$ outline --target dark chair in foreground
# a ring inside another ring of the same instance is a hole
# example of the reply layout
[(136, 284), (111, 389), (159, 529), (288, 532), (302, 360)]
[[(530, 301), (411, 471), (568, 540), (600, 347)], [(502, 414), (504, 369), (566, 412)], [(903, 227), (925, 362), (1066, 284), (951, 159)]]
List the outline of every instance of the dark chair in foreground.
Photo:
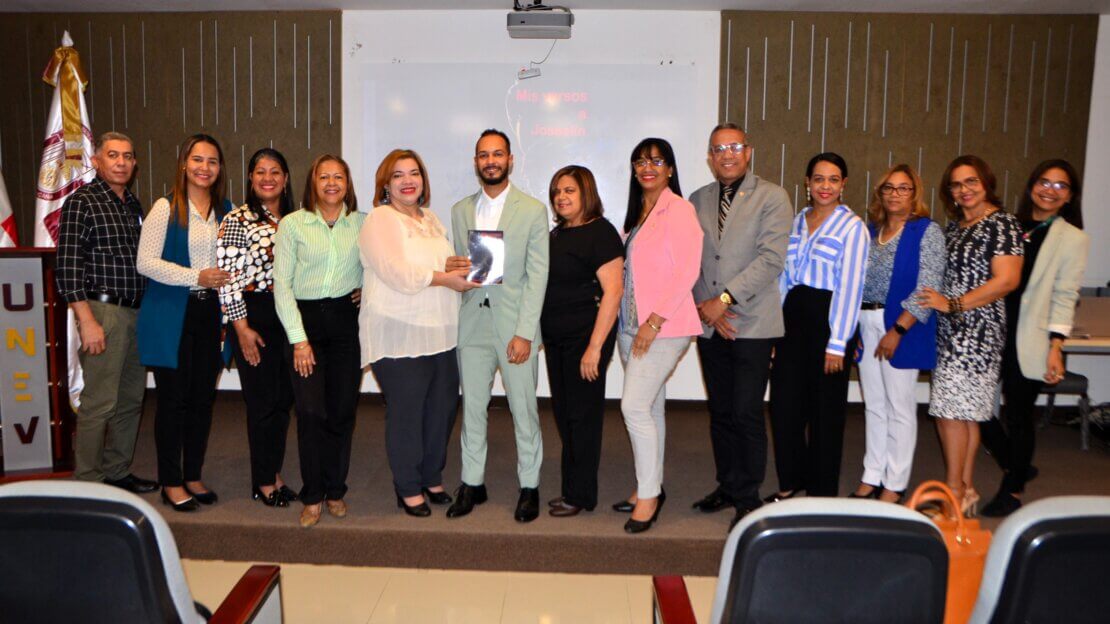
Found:
[(986, 561), (978, 598), (969, 623), (974, 624), (1044, 623), (1065, 622), (1071, 624), (1107, 622), (1110, 613), (1110, 497), (1069, 496), (1042, 499), (1024, 506), (1005, 519), (994, 533)]
[(270, 565), (255, 565), (243, 576), (214, 615), (193, 600), (185, 579), (174, 539), (164, 519), (149, 504), (131, 493), (103, 484), (42, 480), (0, 485), (0, 620), (26, 624), (68, 622), (97, 623), (235, 623), (280, 624), (282, 618), (279, 567)]
[[(870, 500), (814, 499), (785, 500), (766, 506), (744, 518), (729, 535), (724, 548), (710, 624), (771, 623), (905, 623), (940, 624), (944, 616), (948, 562), (944, 541), (937, 527), (923, 515), (900, 506)], [(680, 577), (654, 577), (656, 623), (671, 624), (693, 622), (692, 612)]]

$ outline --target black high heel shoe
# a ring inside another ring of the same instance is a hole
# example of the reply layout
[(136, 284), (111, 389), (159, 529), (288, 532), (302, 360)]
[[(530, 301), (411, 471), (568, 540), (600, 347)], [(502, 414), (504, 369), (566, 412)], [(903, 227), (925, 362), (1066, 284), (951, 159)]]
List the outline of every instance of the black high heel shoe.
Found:
[(800, 488), (791, 491), (786, 494), (782, 494), (778, 492), (773, 493), (762, 500), (766, 503), (773, 503), (792, 498), (805, 490)]
[(396, 497), (398, 507), (403, 509), (406, 514), (415, 517), (427, 517), (431, 515), (431, 510), (426, 501), (414, 506), (409, 506), (399, 494)]
[(262, 492), (260, 488), (256, 486), (252, 492), (252, 499), (261, 501), (265, 505), (269, 507), (288, 507), (288, 501), (281, 495), (280, 491), (276, 488), (267, 495)]
[(277, 491), (282, 499), (284, 499), (287, 503), (299, 501), (299, 497), (297, 493), (286, 485), (284, 484), (278, 488)]
[(624, 529), (626, 533), (633, 534), (644, 532), (651, 528), (658, 518), (659, 515), (665, 501), (665, 496), (661, 493), (657, 500), (657, 506), (651, 518), (647, 521), (638, 521), (630, 518), (624, 525)]
[(443, 505), (452, 503), (453, 499), (446, 491), (434, 492), (424, 487), (422, 491), (428, 501), (433, 504), (438, 505)]
[(868, 483), (864, 483), (872, 488), (867, 494), (860, 495), (855, 492), (849, 493), (848, 498), (859, 499), (878, 499), (884, 489), (881, 485), (873, 485)]
[(199, 505), (195, 498), (191, 497), (183, 501), (177, 502), (172, 501), (167, 494), (164, 488), (161, 491), (161, 498), (164, 504), (171, 506), (175, 512), (189, 512), (196, 511), (199, 507)]
[(204, 492), (194, 492), (187, 486), (183, 486), (186, 493), (190, 495), (199, 503), (205, 505), (210, 505), (215, 504), (218, 500), (218, 496), (215, 491), (211, 490)]
[[(630, 513), (634, 510), (635, 504), (627, 500), (622, 500), (612, 505), (612, 509), (617, 512), (624, 513)], [(665, 490), (661, 489), (659, 497), (661, 503), (666, 500)]]

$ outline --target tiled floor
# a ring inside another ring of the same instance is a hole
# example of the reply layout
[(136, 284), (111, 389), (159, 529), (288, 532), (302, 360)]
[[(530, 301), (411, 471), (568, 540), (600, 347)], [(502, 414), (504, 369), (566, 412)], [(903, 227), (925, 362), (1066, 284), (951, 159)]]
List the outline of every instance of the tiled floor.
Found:
[[(289, 624), (397, 624), (568, 624), (651, 624), (650, 577), (639, 576), (557, 574), (368, 568), (298, 564), (282, 564), (282, 585), (285, 622)], [(214, 610), (250, 564), (239, 562), (184, 560), (184, 569), (195, 599)], [(712, 578), (686, 577), (697, 620), (707, 623), (716, 581)]]

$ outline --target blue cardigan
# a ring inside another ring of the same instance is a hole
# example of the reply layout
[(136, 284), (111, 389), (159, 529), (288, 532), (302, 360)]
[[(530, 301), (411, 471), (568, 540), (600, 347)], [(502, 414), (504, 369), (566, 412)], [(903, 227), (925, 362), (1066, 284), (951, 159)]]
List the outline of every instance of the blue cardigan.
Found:
[[(169, 285), (148, 278), (137, 322), (137, 335), (140, 360), (144, 366), (160, 367), (176, 369), (178, 364), (178, 354), (190, 287)], [(171, 209), (161, 259), (186, 267), (190, 267), (188, 243), (188, 220), (184, 225), (178, 224)], [(219, 223), (231, 208), (231, 203), (226, 200), (216, 210), (216, 219)], [(224, 357), (226, 364), (228, 352), (226, 343)]]
[[(927, 228), (933, 222), (926, 218), (918, 218), (906, 222), (896, 250), (892, 276), (884, 309), (884, 325), (888, 331), (896, 322), (903, 311), (902, 302), (916, 290), (919, 275), (921, 243)], [(933, 370), (936, 362), (936, 313), (931, 313), (925, 322), (917, 321), (903, 336), (890, 361), (891, 366), (900, 369)], [(878, 230), (874, 223), (869, 228), (873, 237), (877, 236)]]

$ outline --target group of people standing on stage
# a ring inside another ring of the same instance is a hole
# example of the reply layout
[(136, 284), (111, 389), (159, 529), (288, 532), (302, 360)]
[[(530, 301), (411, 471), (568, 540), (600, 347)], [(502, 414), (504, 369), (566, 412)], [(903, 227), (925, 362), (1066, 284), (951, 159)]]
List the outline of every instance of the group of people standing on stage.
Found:
[[(113, 131), (98, 138), (94, 161), (99, 175), (65, 202), (60, 225), (58, 288), (78, 318), (86, 380), (77, 422), (75, 477), (160, 495), (176, 511), (193, 511), (218, 499), (201, 478), (219, 370), (234, 354), (246, 404), (253, 498), (273, 508), (301, 501), (300, 525), (311, 528), (324, 513), (343, 518), (356, 410), (363, 371), (371, 369), (386, 399), (385, 445), (398, 507), (411, 516), (429, 517), (432, 505), (448, 505), (447, 517), (461, 518), (486, 501), (487, 413), (495, 373), (500, 370), (514, 424), (520, 491), (513, 517), (523, 523), (538, 518), (542, 444), (536, 394), (541, 339), (562, 450), (560, 495), (548, 502), (550, 516), (567, 517), (596, 508), (607, 368), (615, 350), (625, 368), (621, 408), (634, 456), (636, 488), (612, 508), (630, 514), (624, 529), (633, 534), (651, 529), (664, 504), (665, 384), (695, 337), (707, 394), (717, 487), (693, 506), (703, 512), (735, 509), (734, 523), (766, 501), (838, 494), (850, 366), (857, 360), (866, 408), (866, 452), (860, 485), (850, 496), (900, 501), (909, 481), (916, 440), (916, 384), (920, 370), (934, 370), (930, 414), (936, 415), (949, 483), (971, 513), (979, 500), (970, 475), (981, 436), (1005, 473), (1001, 489), (983, 512), (1003, 515), (1019, 507), (1024, 485), (1034, 477), (1032, 408), (1042, 383), (1056, 383), (1064, 373), (1061, 345), (1070, 330), (1088, 245), (1080, 217), (1080, 180), (1067, 161), (1045, 161), (1029, 176), (1016, 217), (1004, 211), (990, 167), (976, 156), (960, 156), (947, 167), (940, 185), (949, 220), (944, 230), (930, 219), (919, 174), (906, 164), (890, 168), (874, 187), (865, 222), (843, 203), (849, 165), (836, 153), (816, 154), (805, 169), (806, 206), (795, 214), (785, 190), (749, 171), (752, 147), (743, 129), (725, 122), (710, 132), (706, 157), (716, 180), (683, 199), (674, 152), (666, 139), (646, 138), (632, 150), (624, 236), (606, 219), (593, 174), (581, 165), (564, 166), (551, 179), (547, 207), (509, 183), (513, 160), (509, 136), (489, 129), (477, 139), (473, 164), (481, 189), (453, 205), (449, 231), (432, 210), (428, 172), (418, 153), (401, 148), (388, 153), (375, 172), (370, 211), (359, 211), (352, 172), (341, 157), (325, 153), (313, 161), (298, 200), (286, 158), (273, 148), (260, 149), (250, 158), (245, 205), (226, 201), (224, 155), (213, 136), (195, 134), (181, 145), (172, 191), (146, 214), (128, 187), (137, 164), (131, 139)], [(159, 479), (150, 482), (129, 472), (145, 383), (145, 367), (152, 368), (158, 393), (154, 425)], [(472, 230), (499, 230), (504, 242), (504, 281), (485, 287), (469, 280), (468, 235)], [(449, 495), (441, 478), (462, 386), (462, 484)], [(291, 408), (296, 407), (301, 489), (295, 492), (281, 475)], [(768, 386), (778, 489), (761, 500), (767, 452), (763, 399)], [(1001, 421), (992, 420), (1000, 378), (1006, 404)]]

